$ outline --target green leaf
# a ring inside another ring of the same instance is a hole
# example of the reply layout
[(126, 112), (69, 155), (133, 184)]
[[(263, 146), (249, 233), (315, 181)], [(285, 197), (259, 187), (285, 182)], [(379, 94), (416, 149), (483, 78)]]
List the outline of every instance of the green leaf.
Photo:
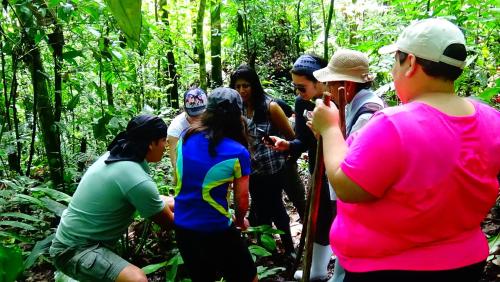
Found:
[(7, 231), (0, 231), (0, 238), (3, 237), (9, 239), (14, 239), (21, 242), (30, 244), (34, 241), (32, 239), (19, 235), (19, 234)]
[(182, 257), (179, 252), (172, 258), (171, 258), (167, 264), (167, 265), (171, 265), (171, 267), (167, 272), (166, 282), (167, 281), (175, 281), (175, 280), (177, 273), (178, 266), (184, 263)]
[(55, 214), (60, 217), (62, 216), (62, 212), (68, 207), (47, 197), (45, 197), (40, 200), (44, 202), (44, 207), (51, 211)]
[(38, 205), (44, 207), (44, 204), (38, 199), (34, 198), (34, 197), (22, 194), (16, 194), (12, 200), (12, 201), (19, 202), (27, 202)]
[(104, 140), (105, 139), (108, 132), (108, 131), (106, 127), (112, 118), (112, 115), (111, 115), (107, 113), (102, 117), (100, 118), (96, 124), (93, 124), (93, 128), (94, 136), (96, 139), (99, 139)]
[(16, 279), (23, 270), (22, 256), (21, 251), (17, 248), (7, 248), (0, 244), (0, 281), (5, 282), (12, 282), (16, 280)]
[(71, 60), (77, 57), (83, 57), (83, 52), (80, 50), (72, 50), (63, 53), (63, 59), (66, 60)]
[(495, 87), (487, 89), (480, 94), (479, 93), (478, 98), (485, 102), (490, 103), (492, 98), (496, 96), (496, 95), (500, 93), (500, 88), (498, 87)]
[(59, 271), (56, 271), (54, 274), (54, 281), (57, 282), (80, 282), (76, 280), (75, 280), (70, 277)]
[(266, 234), (262, 234), (260, 238), (261, 240), (262, 245), (267, 249), (271, 251), (275, 250), (276, 248), (276, 243), (272, 235)]
[(256, 245), (250, 245), (249, 248), (250, 253), (260, 257), (266, 257), (271, 255), (271, 253), (264, 248), (260, 246)]
[(24, 222), (12, 221), (0, 221), (0, 226), (7, 226), (24, 229), (30, 231), (37, 230), (37, 228), (29, 224), (23, 223)]
[(166, 266), (168, 261), (165, 261), (160, 263), (148, 265), (142, 268), (142, 269), (146, 275), (153, 273)]
[(87, 30), (92, 34), (97, 37), (100, 37), (101, 36), (101, 32), (91, 27), (88, 27)]
[(258, 277), (259, 279), (263, 279), (276, 274), (285, 270), (285, 268), (283, 267), (277, 267), (271, 268), (263, 266), (258, 266), (257, 269)]
[(119, 60), (122, 60), (123, 58), (122, 54), (117, 50), (114, 50), (114, 48), (111, 52), (114, 56), (115, 57)]
[(0, 217), (13, 217), (20, 218), (36, 222), (42, 221), (40, 219), (35, 217), (31, 215), (26, 214), (18, 212), (6, 212), (4, 213), (0, 213)]
[(80, 100), (80, 94), (76, 94), (78, 95), (73, 96), (71, 100), (68, 103), (66, 107), (67, 110), (69, 111), (73, 111), (76, 107), (78, 104)]
[(27, 269), (31, 267), (36, 261), (38, 257), (48, 252), (48, 251), (55, 236), (55, 232), (42, 240), (37, 242), (31, 251), (30, 255), (28, 256), (24, 262), (24, 268)]
[(131, 39), (137, 42), (140, 42), (140, 37), (142, 21), (141, 8), (141, 0), (105, 0), (106, 3), (110, 9), (118, 24), (121, 30)]
[(68, 203), (70, 202), (72, 197), (62, 192), (58, 191), (54, 189), (42, 187), (37, 187), (29, 189), (33, 192), (42, 192), (46, 194), (52, 198), (57, 201), (62, 201)]

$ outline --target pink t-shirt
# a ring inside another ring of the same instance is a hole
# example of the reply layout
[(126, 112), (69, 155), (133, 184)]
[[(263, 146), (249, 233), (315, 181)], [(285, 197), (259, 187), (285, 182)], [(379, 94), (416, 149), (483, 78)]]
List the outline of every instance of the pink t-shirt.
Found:
[(500, 112), (473, 100), (475, 114), (464, 117), (449, 116), (426, 104), (414, 102), (402, 106), (386, 109), (376, 114), (366, 126), (347, 140), (349, 149), (341, 168), (346, 175), (365, 190), (379, 198), (374, 202), (351, 204), (338, 201), (338, 213), (330, 232), (330, 243), (342, 266), (349, 271), (356, 272), (383, 270), (444, 270), (462, 267), (485, 260), (488, 255), (488, 243), (479, 226), (496, 200), (499, 189), (497, 175), (500, 171)]

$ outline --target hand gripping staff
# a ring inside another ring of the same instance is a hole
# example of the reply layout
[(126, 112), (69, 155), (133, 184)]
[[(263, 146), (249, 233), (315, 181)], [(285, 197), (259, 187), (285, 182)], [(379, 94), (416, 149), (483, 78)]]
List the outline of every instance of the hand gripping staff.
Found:
[[(308, 194), (308, 211), (307, 222), (304, 223), (306, 227), (305, 248), (305, 256), (303, 264), (303, 271), (302, 282), (309, 282), (310, 271), (312, 259), (313, 243), (315, 237), (317, 222), (318, 209), (320, 201), (320, 190), (322, 187), (323, 175), (325, 172), (323, 157), (323, 141), (321, 136), (319, 136), (317, 146), (316, 156), (311, 188)], [(346, 136), (345, 113), (346, 100), (345, 89), (343, 86), (338, 88), (339, 99), (338, 103), (339, 113), (339, 119), (340, 127), (344, 137)], [(330, 93), (325, 92), (323, 96), (323, 101), (326, 106), (330, 106)]]

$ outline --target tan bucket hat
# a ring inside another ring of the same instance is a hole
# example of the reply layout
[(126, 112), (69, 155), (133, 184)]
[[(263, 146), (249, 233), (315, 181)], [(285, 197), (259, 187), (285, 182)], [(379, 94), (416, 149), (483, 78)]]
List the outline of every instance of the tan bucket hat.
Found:
[(321, 82), (336, 81), (350, 81), (362, 83), (373, 81), (374, 75), (369, 73), (369, 61), (367, 56), (363, 53), (358, 51), (346, 49), (340, 49), (335, 52), (326, 67), (312, 73), (316, 79)]

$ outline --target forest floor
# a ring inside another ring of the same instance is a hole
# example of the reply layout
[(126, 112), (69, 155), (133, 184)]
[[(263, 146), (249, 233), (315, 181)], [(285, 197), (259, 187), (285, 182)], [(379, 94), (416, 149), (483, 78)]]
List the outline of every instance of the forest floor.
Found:
[[(149, 242), (136, 256), (130, 258), (133, 263), (142, 266), (163, 261), (166, 254), (174, 248), (172, 244), (173, 238), (172, 232), (151, 232)], [(279, 242), (278, 243), (278, 250), (270, 256), (258, 258), (257, 265), (266, 267), (270, 269), (281, 267), (286, 269), (259, 281), (293, 281), (293, 268), (294, 260), (289, 257), (283, 256)], [(54, 281), (54, 268), (47, 259), (24, 273), (24, 277), (18, 281)], [(489, 236), (494, 236), (500, 232), (500, 196), (495, 206), (488, 215), (482, 225), (483, 231)], [(284, 197), (287, 210), (290, 216), (291, 227), (291, 231), (295, 246), (298, 247), (302, 231), (302, 224), (295, 208), (288, 199)], [(500, 249), (497, 249), (497, 256), (495, 264), (492, 260), (488, 262), (480, 282), (489, 282), (500, 281)], [(149, 281), (165, 281), (166, 269), (164, 268), (148, 276)], [(134, 242), (135, 234), (143, 233), (143, 222), (138, 224), (133, 224), (129, 234), (130, 240)], [(302, 164), (301, 177), (306, 185), (306, 188), (309, 178), (307, 175), (306, 166)], [(333, 274), (334, 259), (333, 256), (329, 266), (329, 277)], [(186, 277), (185, 269), (179, 267), (177, 276)], [(255, 243), (256, 239), (248, 239)], [(280, 239), (276, 234), (276, 239)], [(132, 248), (136, 247), (132, 244)]]

